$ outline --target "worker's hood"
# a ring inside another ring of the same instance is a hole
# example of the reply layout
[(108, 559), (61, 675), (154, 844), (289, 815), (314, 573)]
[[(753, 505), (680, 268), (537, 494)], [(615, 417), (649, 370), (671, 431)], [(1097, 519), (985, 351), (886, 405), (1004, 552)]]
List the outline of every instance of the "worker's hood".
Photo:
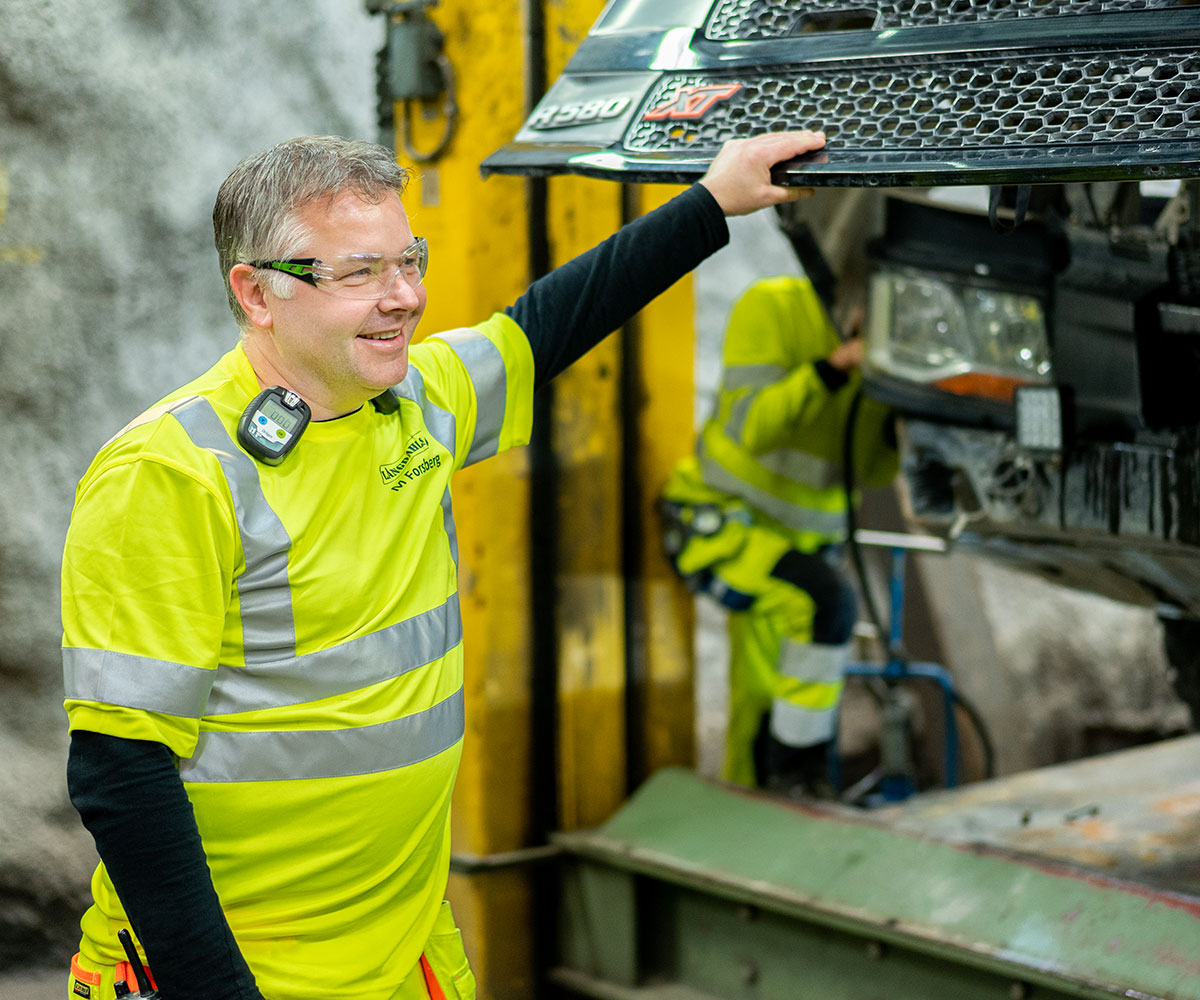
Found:
[(724, 140), (774, 130), (823, 129), (829, 139), (825, 150), (791, 162), (782, 173), (791, 184), (883, 187), (1143, 179), (1200, 176), (1200, 8), (1191, 0), (866, 0), (613, 0), (511, 143), (486, 158), (482, 171), (534, 175), (574, 173), (631, 181), (690, 181), (698, 178)]

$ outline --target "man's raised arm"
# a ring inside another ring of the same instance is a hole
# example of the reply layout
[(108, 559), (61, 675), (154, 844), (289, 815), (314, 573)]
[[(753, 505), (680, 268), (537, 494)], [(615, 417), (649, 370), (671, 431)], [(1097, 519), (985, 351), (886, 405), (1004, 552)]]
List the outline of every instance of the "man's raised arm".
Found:
[(700, 181), (666, 204), (627, 225), (605, 241), (534, 282), (522, 297), (506, 310), (527, 335), (534, 353), (536, 385), (547, 382), (728, 241), (724, 217), (742, 215), (811, 194), (811, 190), (775, 185), (770, 178), (774, 165), (824, 146), (823, 132), (771, 133), (725, 143)]

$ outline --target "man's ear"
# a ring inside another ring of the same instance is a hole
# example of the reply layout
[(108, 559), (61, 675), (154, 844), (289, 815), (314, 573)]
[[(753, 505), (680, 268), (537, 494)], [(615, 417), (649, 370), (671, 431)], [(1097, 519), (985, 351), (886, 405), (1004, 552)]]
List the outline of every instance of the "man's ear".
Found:
[(240, 305), (254, 325), (265, 329), (272, 327), (273, 319), (269, 303), (262, 287), (256, 278), (255, 269), (248, 264), (242, 263), (233, 266), (230, 271), (230, 285)]

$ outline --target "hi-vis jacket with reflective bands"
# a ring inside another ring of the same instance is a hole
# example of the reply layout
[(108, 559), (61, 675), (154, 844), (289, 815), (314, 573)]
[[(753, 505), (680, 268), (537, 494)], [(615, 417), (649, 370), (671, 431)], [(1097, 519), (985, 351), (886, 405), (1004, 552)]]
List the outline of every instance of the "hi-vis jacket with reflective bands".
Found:
[[(805, 278), (777, 277), (758, 282), (736, 302), (724, 339), (722, 383), (714, 416), (704, 424), (697, 450), (700, 474), (706, 487), (745, 501), (761, 521), (784, 532), (802, 552), (845, 539), (847, 501), (842, 470), (844, 440), (849, 408), (862, 376), (853, 372), (847, 385), (831, 391), (813, 364), (830, 356), (840, 341), (811, 285)], [(872, 400), (863, 399), (854, 427), (855, 485), (876, 486), (887, 484), (897, 471), (897, 456), (882, 432), (889, 411)]]
[[(439, 335), (412, 347), (410, 374), (394, 391), (400, 407), (388, 415), (369, 405), (339, 419), (311, 423), (291, 455), (277, 468), (255, 462), (235, 442), (236, 422), (259, 386), (240, 346), (124, 430), (100, 452), (79, 486), (63, 562), (64, 668), (70, 728), (165, 743), (177, 756), (216, 886), (230, 925), (265, 996), (376, 996), (381, 984), (401, 982), (415, 965), (438, 912), (448, 870), (450, 797), (464, 730), (460, 609), (457, 594), (457, 548), (448, 487), (452, 471), (529, 439), (534, 364), (526, 336), (512, 320), (498, 314), (476, 328)], [(121, 958), (115, 931), (127, 921), (102, 865), (93, 881), (94, 904), (83, 919), (83, 959), (101, 964)]]

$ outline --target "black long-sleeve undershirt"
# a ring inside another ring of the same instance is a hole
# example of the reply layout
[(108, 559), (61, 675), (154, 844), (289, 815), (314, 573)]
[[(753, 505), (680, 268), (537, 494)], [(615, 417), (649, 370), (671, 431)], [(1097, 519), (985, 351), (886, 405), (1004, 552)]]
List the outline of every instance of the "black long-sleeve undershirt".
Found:
[(515, 304), (504, 310), (524, 331), (534, 351), (535, 386), (540, 387), (562, 371), (729, 240), (723, 212), (708, 190), (698, 183), (645, 216), (629, 223), (608, 239), (534, 282)]
[[(212, 881), (194, 815), (169, 749), (160, 744), (79, 731), (73, 732), (67, 773), (71, 799), (92, 836), (166, 1000), (262, 1000), (225, 919)], [(696, 184), (666, 204), (627, 225), (605, 241), (533, 283), (522, 297), (506, 310), (526, 334), (533, 352), (537, 387), (554, 377), (729, 240), (722, 210), (707, 189)]]
[(192, 808), (169, 749), (160, 743), (122, 738), (79, 730), (72, 733), (67, 772), (69, 796), (95, 843), (165, 1000), (262, 1000), (253, 977), (228, 926), (214, 888)]

